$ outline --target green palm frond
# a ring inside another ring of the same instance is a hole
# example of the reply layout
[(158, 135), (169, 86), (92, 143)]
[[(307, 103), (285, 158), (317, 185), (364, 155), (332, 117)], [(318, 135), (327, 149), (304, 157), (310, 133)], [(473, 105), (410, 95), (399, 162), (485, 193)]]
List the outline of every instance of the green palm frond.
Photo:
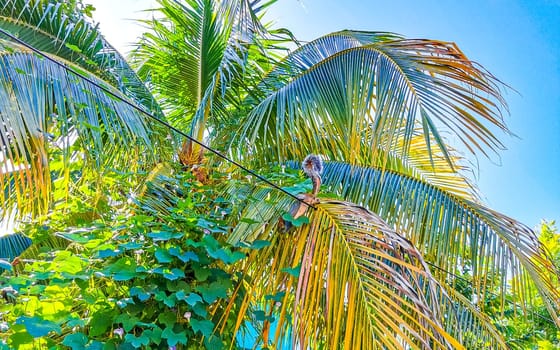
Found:
[[(255, 42), (257, 35), (262, 35), (264, 29), (259, 19), (260, 13), (270, 5), (246, 0), (227, 0), (221, 1), (199, 0), (190, 0), (183, 2), (171, 0), (160, 0), (159, 17), (145, 22), (150, 31), (144, 34), (141, 43), (133, 53), (133, 59), (138, 67), (140, 76), (149, 83), (164, 109), (169, 109), (169, 119), (178, 127), (184, 130), (190, 130), (197, 139), (201, 140), (208, 121), (220, 115), (225, 106), (223, 101), (227, 96), (230, 85), (243, 71), (250, 46)], [(232, 100), (239, 99), (236, 95)]]
[[(0, 197), (2, 216), (7, 216), (16, 206), (20, 215), (43, 213), (48, 209), (52, 196), (52, 180), (59, 179), (58, 184), (68, 188), (70, 179), (74, 181), (92, 165), (98, 175), (107, 167), (125, 165), (133, 169), (142, 169), (159, 158), (167, 156), (162, 143), (159, 154), (155, 155), (148, 151), (164, 138), (148, 124), (144, 116), (128, 104), (115, 98), (104, 91), (47, 59), (40, 58), (25, 48), (3, 40), (0, 44), (0, 95), (1, 147)], [(61, 61), (116, 95), (128, 100), (120, 91), (93, 75), (68, 62)], [(74, 174), (69, 173), (69, 161), (83, 162), (85, 168)], [(56, 154), (62, 158), (63, 165), (51, 169), (50, 162)]]
[[(465, 199), (476, 201), (480, 201), (480, 194), (478, 188), (472, 181), (473, 171), (476, 167), (470, 163), (456, 150), (448, 145), (448, 158), (437, 150), (430, 149), (422, 132), (422, 130), (416, 129), (411, 136), (409, 146), (405, 145), (404, 140), (404, 132), (397, 133), (395, 145), (383, 162), (378, 162), (377, 167), (390, 171), (400, 173), (431, 184), (447, 192)], [(366, 160), (364, 164), (375, 164), (376, 162), (372, 160)], [(406, 158), (401, 157), (404, 153), (408, 153)], [(405, 151), (405, 147), (408, 147), (408, 151)]]
[(25, 42), (31, 43), (39, 50), (53, 54), (79, 65), (88, 70), (97, 65), (94, 59), (104, 47), (103, 39), (97, 30), (84, 18), (70, 18), (69, 13), (65, 13), (63, 3), (45, 0), (8, 0), (3, 2), (0, 12), (0, 26), (4, 29), (9, 31)]
[(403, 131), (402, 159), (407, 157), (411, 140), (417, 125), (421, 125), (428, 149), (437, 148), (449, 160), (448, 148), (438, 130), (442, 128), (451, 131), (471, 152), (480, 151), (486, 154), (503, 147), (492, 130), (509, 131), (503, 122), (500, 108), (506, 105), (500, 94), (501, 82), (471, 61), (452, 43), (436, 41), (404, 39), (392, 34), (343, 31), (324, 36), (301, 47), (263, 81), (264, 97), (248, 116), (238, 137), (242, 140), (248, 140), (254, 152), (266, 160), (301, 159), (309, 153), (323, 154), (333, 160), (342, 160), (355, 164), (365, 164), (364, 159), (373, 160), (367, 165), (377, 165), (389, 152), (394, 151), (399, 131)]
[(448, 296), (446, 291), (432, 276), (419, 251), (407, 240), (386, 225), (381, 218), (361, 207), (345, 202), (322, 199), (316, 211), (308, 210), (309, 223), (295, 230), (284, 232), (278, 230), (277, 220), (291, 203), (288, 199), (275, 195), (267, 189), (248, 190), (242, 186), (230, 186), (230, 200), (243, 200), (247, 204), (239, 214), (242, 220), (228, 237), (229, 243), (241, 245), (264, 240), (271, 243), (267, 247), (250, 253), (243, 267), (245, 282), (239, 291), (245, 298), (239, 315), (238, 326), (242, 324), (244, 314), (255, 308), (264, 310), (265, 314), (276, 319), (274, 334), (270, 324), (262, 326), (261, 340), (264, 346), (272, 345), (278, 347), (289, 331), (293, 332), (292, 346), (304, 348), (397, 349), (408, 346), (412, 349), (429, 348), (451, 349), (480, 347), (507, 348), (492, 324), (464, 297)]
[(48, 53), (75, 64), (99, 77), (134, 99), (138, 105), (142, 105), (145, 109), (154, 113), (161, 114), (159, 107), (152, 96), (119, 52), (106, 41), (100, 33), (97, 25), (92, 24), (80, 14), (75, 11), (68, 10), (62, 2), (50, 0), (5, 0), (0, 6), (0, 27), (41, 51)]
[[(336, 193), (346, 200), (362, 205), (381, 216), (389, 225), (401, 232), (420, 249), (425, 259), (445, 271), (454, 271), (459, 266), (467, 268), (473, 279), (473, 289), (478, 301), (482, 302), (485, 293), (493, 287), (492, 280), (496, 280), (504, 303), (505, 292), (511, 287), (521, 302), (529, 302), (526, 299), (531, 283), (537, 287), (552, 315), (557, 315), (560, 308), (560, 294), (557, 284), (558, 269), (533, 232), (523, 224), (485, 207), (478, 203), (446, 192), (426, 182), (393, 172), (384, 172), (379, 169), (349, 165), (344, 163), (326, 162), (323, 177), (324, 191)], [(440, 280), (455, 283), (446, 273), (433, 272)], [(508, 280), (513, 276), (523, 276), (515, 279), (512, 286), (508, 286)], [(300, 166), (292, 162), (293, 167)]]

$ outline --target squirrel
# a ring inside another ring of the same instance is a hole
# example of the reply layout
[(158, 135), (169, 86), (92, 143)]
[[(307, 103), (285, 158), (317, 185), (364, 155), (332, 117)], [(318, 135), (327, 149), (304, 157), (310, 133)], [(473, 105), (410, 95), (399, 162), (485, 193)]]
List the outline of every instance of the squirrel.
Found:
[(310, 154), (303, 160), (302, 164), (302, 168), (305, 174), (311, 178), (313, 184), (312, 193), (313, 197), (316, 197), (319, 191), (321, 184), (321, 175), (323, 171), (323, 164), (322, 160), (318, 155)]
[[(321, 177), (323, 170), (323, 164), (322, 160), (318, 155), (310, 154), (302, 161), (302, 168), (305, 174), (310, 177), (313, 185), (311, 194), (307, 193), (297, 195), (300, 200), (293, 204), (288, 212), (294, 219), (296, 219), (305, 213), (308, 207), (318, 203), (317, 195), (319, 191), (322, 182)], [(292, 224), (280, 218), (279, 223), (280, 227), (285, 232), (291, 228)]]

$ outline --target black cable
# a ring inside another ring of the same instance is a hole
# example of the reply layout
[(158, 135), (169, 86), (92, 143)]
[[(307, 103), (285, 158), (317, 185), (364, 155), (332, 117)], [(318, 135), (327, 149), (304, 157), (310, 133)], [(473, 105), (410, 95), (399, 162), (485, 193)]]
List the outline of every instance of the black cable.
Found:
[(129, 106), (152, 119), (202, 147), (241, 169), (260, 180), (266, 183), (272, 187), (284, 193), (311, 208), (316, 209), (313, 205), (307, 203), (293, 194), (273, 183), (267, 179), (223, 154), (199, 141), (165, 121), (144, 110), (143, 109), (95, 82), (88, 77), (78, 72), (65, 64), (54, 59), (1, 28), (0, 29), (0, 33), (3, 34), (21, 45), (61, 67), (67, 71), (72, 73), (93, 85), (101, 89), (105, 92), (127, 104)]
[[(444, 269), (432, 263), (428, 262), (425, 263), (449, 275), (466, 282), (470, 283), (472, 282), (467, 279), (462, 277), (454, 273)], [(543, 316), (536, 312), (531, 310), (530, 313), (554, 325), (556, 325), (556, 323), (550, 318)], [(503, 299), (507, 302), (516, 307), (523, 309), (522, 305), (518, 304), (513, 301), (505, 299)], [(486, 291), (486, 293), (493, 295), (499, 298), (501, 298), (501, 296), (496, 293), (494, 293), (490, 291)]]
[[(62, 63), (54, 59), (9, 33), (0, 27), (0, 32), (11, 39), (34, 52), (86, 81), (125, 103), (129, 106), (152, 119), (202, 147), (250, 174), (274, 188), (284, 193), (311, 208), (316, 209), (314, 206), (307, 203), (303, 200), (268, 180), (262, 176), (233, 160), (216, 150), (208, 146), (173, 126), (125, 99), (106, 88), (98, 84), (94, 81)], [(468, 280), (457, 275), (449, 271), (443, 269), (431, 263), (426, 263), (456, 278), (469, 282)], [(555, 325), (553, 320), (543, 316), (535, 312), (531, 312), (535, 315)], [(517, 307), (521, 307), (521, 305), (507, 299), (506, 301)], [(499, 295), (488, 291), (487, 293), (500, 297)]]

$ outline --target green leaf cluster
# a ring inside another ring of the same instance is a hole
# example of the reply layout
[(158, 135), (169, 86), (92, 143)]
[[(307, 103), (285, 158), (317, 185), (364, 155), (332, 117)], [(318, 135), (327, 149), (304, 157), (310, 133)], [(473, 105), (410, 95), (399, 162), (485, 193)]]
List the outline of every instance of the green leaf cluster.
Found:
[[(532, 288), (528, 297), (534, 302), (524, 306), (525, 310), (512, 293), (507, 293), (505, 307), (501, 302), (500, 298), (495, 294), (488, 294), (484, 301), (484, 310), (491, 318), (495, 320), (497, 327), (504, 337), (511, 348), (528, 349), (534, 350), (539, 349), (560, 349), (560, 333), (554, 322), (553, 317), (547, 309), (543, 302), (538, 296), (538, 292), (536, 288)], [(539, 240), (551, 255), (557, 265), (560, 260), (560, 233), (557, 228), (554, 221), (543, 221), (539, 228)], [(556, 275), (556, 279), (560, 278)]]
[[(76, 199), (65, 207), (66, 215), (52, 214), (39, 223), (30, 223), (24, 232), (44, 246), (33, 253), (37, 255), (12, 271), (6, 271), (0, 279), (1, 286), (13, 288), (15, 296), (0, 303), (0, 315), (3, 327), (0, 335), (8, 348), (32, 348), (38, 345), (48, 348), (63, 345), (73, 349), (115, 349), (142, 348), (153, 349), (174, 347), (219, 349), (233, 342), (234, 335), (226, 329), (219, 336), (214, 330), (222, 314), (220, 301), (231, 295), (232, 287), (240, 277), (230, 272), (230, 265), (245, 259), (245, 252), (223, 242), (223, 233), (229, 230), (225, 220), (230, 211), (228, 204), (217, 196), (215, 187), (201, 185), (188, 174), (181, 174), (170, 178), (165, 178), (166, 187), (160, 184), (148, 184), (144, 196), (137, 199), (135, 209), (98, 211), (94, 216), (84, 217), (80, 215), (84, 203)], [(156, 215), (149, 200), (157, 189), (166, 191), (175, 204)], [(46, 238), (54, 236), (61, 240), (59, 247), (45, 246)], [(116, 177), (112, 179), (125, 188), (126, 183)], [(267, 245), (258, 241), (252, 250)], [(209, 214), (206, 208), (216, 208)], [(68, 218), (81, 217), (78, 221)]]

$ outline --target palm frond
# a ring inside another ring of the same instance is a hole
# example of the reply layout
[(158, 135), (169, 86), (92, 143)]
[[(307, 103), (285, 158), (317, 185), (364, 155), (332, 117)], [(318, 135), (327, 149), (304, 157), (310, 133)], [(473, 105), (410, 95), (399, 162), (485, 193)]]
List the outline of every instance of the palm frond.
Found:
[[(380, 159), (395, 149), (397, 131), (404, 130), (401, 159), (407, 157), (416, 124), (421, 125), (428, 149), (438, 148), (446, 159), (450, 159), (448, 148), (441, 136), (441, 129), (450, 131), (472, 152), (480, 151), (485, 154), (503, 147), (492, 130), (508, 130), (502, 119), (501, 108), (506, 105), (500, 93), (501, 83), (492, 75), (468, 59), (453, 43), (425, 40), (404, 39), (392, 34), (344, 31), (331, 34), (302, 46), (262, 82), (264, 97), (249, 115), (238, 136), (242, 140), (248, 140), (253, 150), (267, 160), (301, 159), (308, 153), (323, 154), (332, 160), (342, 160), (355, 164), (376, 165)], [(364, 159), (374, 160), (374, 164), (365, 164)]]
[(272, 345), (279, 347), (289, 329), (293, 333), (292, 346), (304, 348), (311, 347), (358, 349), (440, 348), (444, 349), (471, 348), (482, 345), (497, 348), (507, 348), (491, 323), (463, 298), (451, 298), (432, 276), (417, 249), (407, 240), (386, 225), (379, 217), (364, 208), (345, 202), (322, 199), (316, 211), (308, 210), (309, 224), (287, 232), (278, 231), (276, 221), (291, 203), (288, 199), (276, 196), (267, 189), (256, 189), (252, 191), (233, 185), (229, 191), (231, 200), (242, 200), (247, 204), (239, 214), (242, 220), (228, 237), (230, 243), (243, 245), (262, 240), (270, 242), (267, 247), (251, 252), (244, 266), (245, 284), (239, 289), (245, 300), (240, 312), (239, 326), (244, 314), (255, 308), (276, 319), (274, 335), (270, 323), (262, 325), (262, 346)]
[(62, 2), (50, 0), (5, 0), (0, 6), (0, 27), (41, 51), (54, 55), (64, 60), (71, 62), (101, 78), (122, 92), (131, 97), (148, 111), (161, 115), (161, 111), (152, 96), (138, 77), (118, 51), (107, 42), (100, 33), (97, 26), (89, 22), (80, 12), (68, 10)]
[(139, 74), (149, 83), (164, 109), (169, 109), (169, 119), (178, 127), (184, 130), (190, 130), (197, 139), (202, 139), (207, 122), (224, 107), (222, 102), (232, 81), (243, 72), (249, 47), (254, 43), (255, 37), (264, 30), (258, 16), (269, 4), (262, 6), (257, 2), (245, 0), (226, 1), (192, 0), (181, 2), (170, 0), (159, 0), (160, 7), (156, 10), (162, 15), (145, 22), (150, 31), (144, 34), (141, 43), (133, 53), (133, 60), (139, 68)]
[[(397, 132), (395, 145), (382, 162), (378, 161), (376, 167), (403, 174), (428, 183), (451, 194), (470, 200), (479, 201), (481, 197), (478, 189), (472, 180), (476, 166), (470, 163), (456, 150), (448, 145), (448, 155), (447, 157), (439, 151), (430, 148), (421, 130), (416, 129), (410, 139), (410, 144), (407, 146), (404, 139), (404, 131)], [(368, 159), (363, 163), (368, 164), (375, 164), (376, 162)], [(408, 153), (407, 157), (402, 157), (403, 153)], [(404, 150), (405, 147), (409, 147), (408, 151)], [(384, 151), (379, 150), (381, 154)]]
[[(6, 216), (17, 206), (19, 214), (46, 212), (52, 197), (51, 188), (53, 179), (60, 178), (69, 187), (68, 161), (84, 161), (85, 167), (93, 165), (98, 172), (109, 166), (126, 165), (133, 168), (147, 167), (159, 157), (166, 157), (165, 148), (160, 142), (162, 152), (154, 156), (148, 151), (164, 138), (147, 123), (144, 116), (128, 104), (117, 99), (49, 60), (40, 58), (25, 48), (3, 40), (0, 44), (0, 95), (1, 147), (0, 196), (2, 216)], [(120, 91), (96, 77), (65, 61), (65, 63), (123, 99), (128, 99)], [(50, 168), (51, 155), (59, 154), (65, 166), (58, 166), (56, 170)]]
[[(493, 288), (495, 279), (504, 304), (506, 291), (510, 288), (522, 303), (528, 302), (530, 286), (534, 284), (538, 289), (552, 316), (557, 315), (560, 308), (560, 294), (557, 283), (558, 267), (554, 265), (550, 255), (539, 242), (533, 231), (524, 225), (478, 203), (446, 192), (426, 182), (394, 172), (385, 172), (380, 169), (356, 166), (335, 162), (326, 162), (323, 177), (324, 191), (336, 193), (345, 199), (364, 206), (382, 217), (388, 225), (403, 233), (422, 253), (425, 259), (445, 271), (454, 271), (460, 266), (468, 269), (473, 278), (474, 298), (480, 302), (484, 300), (485, 293)], [(437, 271), (433, 274), (442, 281), (449, 281), (446, 273)], [(508, 280), (513, 276), (518, 276), (510, 287)], [(300, 166), (292, 162), (293, 167)]]

